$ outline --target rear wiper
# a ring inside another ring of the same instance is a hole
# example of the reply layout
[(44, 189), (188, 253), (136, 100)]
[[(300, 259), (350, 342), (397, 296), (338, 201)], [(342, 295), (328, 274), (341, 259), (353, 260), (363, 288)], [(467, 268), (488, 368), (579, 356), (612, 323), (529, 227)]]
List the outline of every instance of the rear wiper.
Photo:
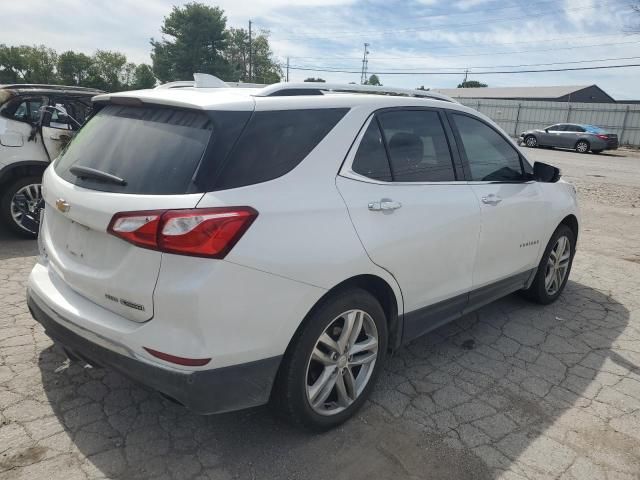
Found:
[(89, 178), (103, 181), (112, 183), (123, 186), (127, 185), (126, 181), (118, 176), (89, 167), (76, 165), (70, 168), (69, 172), (75, 176), (81, 178)]

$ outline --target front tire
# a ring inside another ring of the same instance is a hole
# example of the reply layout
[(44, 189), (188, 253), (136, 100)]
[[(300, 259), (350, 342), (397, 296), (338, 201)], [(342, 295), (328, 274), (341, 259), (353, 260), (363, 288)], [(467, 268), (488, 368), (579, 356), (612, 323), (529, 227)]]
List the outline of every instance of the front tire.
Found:
[(388, 337), (386, 316), (379, 302), (367, 291), (360, 289), (352, 289), (337, 294), (325, 300), (311, 312), (292, 340), (278, 373), (272, 394), (271, 403), (286, 419), (296, 425), (315, 431), (324, 431), (340, 425), (356, 413), (369, 396), (384, 362), (386, 354)]
[(544, 305), (552, 303), (560, 296), (566, 285), (570, 272), (575, 252), (576, 239), (574, 233), (568, 226), (561, 224), (556, 230), (552, 236), (545, 250), (537, 270), (534, 280), (529, 288), (523, 291), (524, 295), (531, 300)]
[(40, 211), (42, 206), (42, 198), (41, 177), (37, 176), (31, 176), (18, 179), (8, 186), (0, 199), (0, 215), (7, 226), (16, 233), (27, 238), (36, 238), (39, 230)]
[(585, 140), (581, 140), (576, 143), (575, 148), (576, 152), (584, 154), (584, 153), (588, 153), (590, 147), (589, 143)]

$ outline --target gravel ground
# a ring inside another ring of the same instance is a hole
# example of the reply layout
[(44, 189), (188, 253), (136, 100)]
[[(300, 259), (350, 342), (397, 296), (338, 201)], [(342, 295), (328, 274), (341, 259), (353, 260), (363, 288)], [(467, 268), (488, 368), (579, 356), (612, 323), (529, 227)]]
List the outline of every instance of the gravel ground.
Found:
[(196, 416), (114, 373), (70, 364), (27, 313), (24, 298), (25, 280), (34, 261), (35, 243), (18, 240), (0, 231), (0, 479), (92, 479), (96, 478), (221, 479), (423, 479), (639, 479), (640, 471), (640, 154), (588, 155), (542, 149), (525, 151), (531, 158), (562, 167), (565, 177), (578, 185), (584, 217), (578, 253), (567, 289), (559, 301), (548, 307), (533, 306), (514, 294), (410, 344), (392, 357), (372, 397), (359, 416), (341, 428), (319, 436), (293, 430), (272, 417), (266, 408), (209, 417)]

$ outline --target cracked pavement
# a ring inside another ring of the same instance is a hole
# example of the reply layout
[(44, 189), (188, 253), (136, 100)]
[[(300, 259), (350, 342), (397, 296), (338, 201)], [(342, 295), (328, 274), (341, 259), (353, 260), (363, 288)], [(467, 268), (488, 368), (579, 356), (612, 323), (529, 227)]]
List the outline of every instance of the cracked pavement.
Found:
[[(566, 290), (558, 302), (546, 307), (531, 304), (514, 294), (409, 344), (390, 358), (371, 399), (356, 418), (336, 430), (317, 436), (293, 429), (271, 415), (267, 407), (210, 417), (197, 416), (115, 373), (70, 363), (29, 315), (24, 299), (25, 283), (36, 253), (35, 242), (20, 240), (0, 230), (0, 479), (248, 479), (363, 479), (367, 478), (412, 479), (640, 479), (640, 192), (640, 157), (596, 156), (544, 150), (527, 151), (532, 158), (564, 167), (566, 177), (577, 182), (584, 216), (577, 257)], [(610, 178), (590, 175), (596, 164)]]

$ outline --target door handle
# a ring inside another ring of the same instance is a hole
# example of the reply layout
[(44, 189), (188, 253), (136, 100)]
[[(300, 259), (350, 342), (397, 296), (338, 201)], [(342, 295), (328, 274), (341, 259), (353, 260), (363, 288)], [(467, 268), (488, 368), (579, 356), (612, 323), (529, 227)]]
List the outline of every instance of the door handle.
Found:
[(502, 198), (497, 195), (493, 194), (489, 194), (489, 195), (482, 197), (482, 202), (485, 204), (492, 205), (496, 206), (495, 205), (499, 204), (502, 200)]
[(368, 209), (371, 211), (392, 211), (401, 208), (402, 204), (399, 202), (393, 201), (389, 199), (384, 199), (374, 202), (370, 202), (368, 205)]

